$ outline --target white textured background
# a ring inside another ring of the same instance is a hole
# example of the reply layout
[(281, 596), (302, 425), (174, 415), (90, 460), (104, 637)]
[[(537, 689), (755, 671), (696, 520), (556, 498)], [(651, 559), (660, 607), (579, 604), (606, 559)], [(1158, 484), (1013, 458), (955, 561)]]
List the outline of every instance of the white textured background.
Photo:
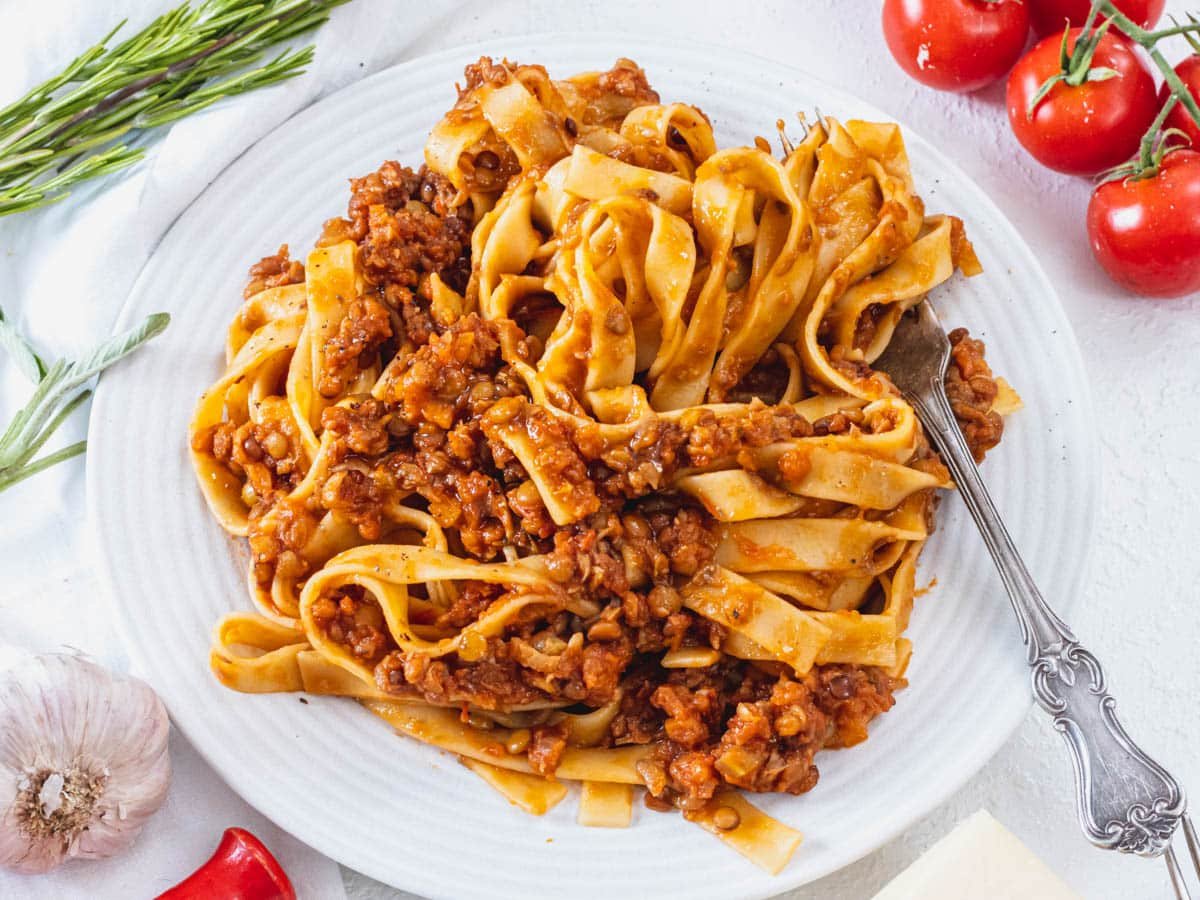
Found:
[[(1072, 620), (1076, 631), (1103, 660), (1128, 728), (1163, 762), (1200, 793), (1200, 729), (1195, 698), (1200, 679), (1195, 649), (1199, 641), (1196, 539), (1200, 530), (1200, 418), (1195, 411), (1200, 385), (1200, 297), (1166, 303), (1125, 297), (1096, 270), (1086, 246), (1082, 221), (1089, 184), (1042, 170), (1024, 154), (1007, 130), (1000, 86), (966, 99), (932, 92), (908, 80), (893, 64), (880, 36), (875, 0), (794, 0), (790, 2), (598, 2), (482, 0), (474, 3), (429, 3), (423, 16), (413, 14), (418, 4), (375, 2), (382, 15), (378, 43), (363, 54), (399, 61), (462, 43), (534, 31), (597, 30), (673, 35), (752, 52), (800, 67), (867, 99), (937, 143), (986, 189), (1042, 257), (1076, 330), (1090, 375), (1102, 439), (1103, 489), (1087, 593)], [(863, 900), (961, 818), (984, 805), (1088, 898), (1167, 897), (1163, 864), (1102, 854), (1088, 845), (1075, 827), (1070, 769), (1062, 743), (1039, 713), (1032, 713), (1020, 730), (973, 782), (909, 833), (850, 869), (791, 895), (797, 898)], [(0, 0), (6, 15), (21, 7), (20, 26), (0, 29), (0, 39), (25, 45), (52, 43), (55, 14), (82, 0), (48, 2), (51, 16), (35, 15), (29, 0)], [(395, 892), (348, 872), (349, 894), (357, 898), (391, 897)], [(83, 517), (82, 465), (63, 482), (70, 508)], [(83, 552), (71, 544), (50, 550), (44, 533), (37, 559), (71, 560)], [(1169, 0), (1168, 10), (1180, 15), (1196, 0)], [(5, 519), (22, 519), (28, 511), (5, 504)], [(951, 746), (929, 752), (953, 754)]]

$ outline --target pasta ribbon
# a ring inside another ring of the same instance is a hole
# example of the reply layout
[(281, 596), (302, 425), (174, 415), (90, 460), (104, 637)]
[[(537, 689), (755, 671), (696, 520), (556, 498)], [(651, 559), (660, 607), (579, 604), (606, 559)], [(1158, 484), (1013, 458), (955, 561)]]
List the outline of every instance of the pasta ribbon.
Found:
[[(550, 781), (539, 776), (509, 770), (467, 757), (462, 757), (461, 762), (512, 803), (531, 815), (542, 816), (564, 799), (567, 793), (567, 787), (559, 782)], [(629, 787), (622, 786), (628, 793)]]
[(687, 814), (688, 819), (708, 831), (761, 868), (772, 874), (779, 874), (803, 840), (802, 834), (765, 814), (735, 792), (727, 791), (717, 795), (703, 809)]
[[(323, 633), (314, 620), (313, 603), (323, 595), (353, 584), (367, 591), (379, 606), (393, 641), (403, 651), (437, 658), (452, 653), (469, 660), (482, 654), (487, 638), (497, 635), (523, 610), (532, 605), (565, 609), (567, 602), (560, 587), (537, 569), (522, 563), (481, 564), (436, 550), (412, 546), (365, 545), (348, 550), (332, 559), (305, 583), (300, 606), (301, 620), (313, 646), (330, 660), (372, 684), (374, 674), (342, 644)], [(461, 579), (514, 587), (470, 625), (450, 636), (434, 638), (422, 637), (410, 614), (415, 601), (407, 587)]]

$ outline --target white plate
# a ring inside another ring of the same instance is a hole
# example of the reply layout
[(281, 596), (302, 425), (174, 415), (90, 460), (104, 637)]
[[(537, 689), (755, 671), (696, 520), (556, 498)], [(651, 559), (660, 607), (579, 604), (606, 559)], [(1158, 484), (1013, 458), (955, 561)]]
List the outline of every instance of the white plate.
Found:
[[(723, 147), (774, 132), (774, 121), (816, 107), (837, 117), (890, 118), (868, 105), (793, 69), (749, 56), (697, 45), (606, 37), (557, 36), (500, 42), (444, 52), (381, 72), (302, 112), (243, 155), (202, 194), (167, 234), (142, 274), (123, 313), (124, 325), (161, 308), (175, 317), (165, 334), (104, 378), (92, 412), (88, 472), (89, 506), (118, 626), (139, 669), (162, 695), (177, 725), (238, 793), (295, 836), (349, 866), (401, 888), (436, 897), (764, 897), (807, 882), (848, 864), (894, 836), (951, 794), (995, 752), (1029, 707), (1028, 680), (1012, 615), (978, 537), (956, 498), (948, 501), (922, 561), (922, 582), (936, 576), (938, 586), (918, 602), (910, 633), (916, 646), (907, 689), (859, 748), (820, 754), (821, 782), (809, 795), (755, 798), (768, 812), (805, 832), (805, 843), (782, 874), (773, 879), (682, 818), (639, 809), (626, 831), (577, 827), (571, 797), (542, 819), (519, 812), (445, 753), (394, 735), (382, 721), (345, 699), (238, 695), (219, 686), (206, 665), (212, 626), (224, 612), (249, 605), (243, 582), (243, 550), (217, 527), (196, 488), (186, 453), (186, 427), (196, 397), (219, 373), (225, 328), (238, 305), (247, 265), (287, 241), (301, 258), (325, 219), (344, 212), (348, 177), (373, 171), (385, 158), (417, 165), (428, 130), (452, 102), (462, 67), (484, 52), (545, 64), (556, 77), (609, 66), (618, 55), (638, 59), (664, 99), (696, 103), (711, 116)], [(988, 271), (972, 281), (956, 278), (935, 296), (944, 321), (984, 337), (995, 369), (1009, 378), (1026, 400), (984, 473), (1046, 596), (1066, 611), (1077, 592), (1091, 534), (1097, 467), (1087, 385), (1076, 346), (1050, 283), (1014, 228), (966, 176), (910, 130), (904, 129), (917, 183), (929, 210), (961, 215)]]

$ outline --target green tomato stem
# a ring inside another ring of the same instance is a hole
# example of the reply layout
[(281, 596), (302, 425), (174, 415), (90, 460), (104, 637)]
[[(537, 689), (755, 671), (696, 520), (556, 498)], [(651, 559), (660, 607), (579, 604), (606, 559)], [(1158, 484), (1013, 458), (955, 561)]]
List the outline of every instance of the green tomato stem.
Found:
[(1147, 171), (1158, 168), (1155, 158), (1155, 151), (1156, 139), (1165, 123), (1167, 117), (1179, 99), (1172, 95), (1166, 101), (1150, 127), (1141, 139), (1139, 153), (1139, 163), (1141, 168)]
[(1174, 102), (1181, 103), (1196, 124), (1200, 128), (1200, 105), (1157, 46), (1161, 39), (1176, 35), (1194, 35), (1200, 32), (1200, 22), (1152, 31), (1142, 28), (1118, 10), (1111, 0), (1094, 0), (1084, 31), (1093, 23), (1097, 15), (1103, 14), (1111, 25), (1145, 50), (1161, 73), (1170, 90), (1171, 96), (1143, 138), (1139, 155), (1139, 166), (1144, 170), (1156, 168), (1153, 150), (1158, 135)]
[(1161, 72), (1165, 82), (1171, 88), (1171, 94), (1188, 112), (1196, 124), (1200, 128), (1200, 105), (1191, 93), (1170, 64), (1158, 49), (1152, 47), (1147, 49), (1149, 55)]
[(1096, 0), (1093, 5), (1092, 15), (1103, 13), (1105, 18), (1117, 26), (1120, 31), (1133, 40), (1143, 46), (1150, 34), (1127, 17), (1108, 0)]
[(1144, 32), (1152, 42), (1171, 36), (1185, 34), (1194, 34), (1200, 31), (1200, 27), (1196, 24), (1178, 25), (1174, 27), (1159, 30), (1151, 32)]

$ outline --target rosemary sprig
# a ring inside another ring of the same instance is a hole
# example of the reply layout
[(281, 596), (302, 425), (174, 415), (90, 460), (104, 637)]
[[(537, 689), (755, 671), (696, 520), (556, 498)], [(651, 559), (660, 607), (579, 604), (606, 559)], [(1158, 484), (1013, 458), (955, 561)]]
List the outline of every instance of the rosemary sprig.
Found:
[(57, 202), (67, 196), (74, 185), (127, 167), (142, 157), (145, 149), (132, 144), (143, 132), (175, 121), (222, 99), (294, 77), (313, 59), (313, 47), (283, 51), (255, 68), (270, 48), (322, 25), (332, 8), (349, 0), (202, 0), (196, 5), (189, 1), (161, 15), (135, 35), (112, 44), (123, 22), (59, 73), (0, 111), (0, 217)]
[(164, 330), (170, 321), (166, 313), (151, 314), (140, 325), (114, 336), (74, 360), (58, 360), (48, 366), (19, 334), (4, 319), (0, 309), (0, 345), (14, 357), (22, 371), (37, 385), (27, 405), (17, 412), (0, 437), (0, 492), (53, 465), (84, 452), (87, 442), (79, 442), (38, 459), (34, 458), (65, 419), (90, 396), (91, 390), (87, 385), (96, 374), (115, 363)]

